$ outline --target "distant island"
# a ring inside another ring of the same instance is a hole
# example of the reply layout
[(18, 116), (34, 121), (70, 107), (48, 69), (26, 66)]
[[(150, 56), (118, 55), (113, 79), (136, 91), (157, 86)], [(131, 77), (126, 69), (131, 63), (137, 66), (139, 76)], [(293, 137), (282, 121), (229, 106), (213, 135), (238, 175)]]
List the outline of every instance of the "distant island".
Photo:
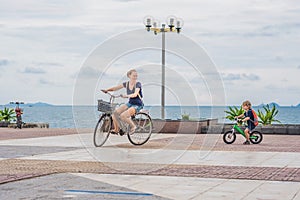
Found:
[(295, 107), (300, 107), (300, 103), (296, 106), (292, 106)]
[[(21, 103), (20, 106), (23, 107), (23, 106), (26, 107), (41, 107), (52, 106), (54, 105), (42, 102), (37, 102), (35, 103)], [(13, 104), (9, 103), (11, 104), (6, 104), (3, 106), (9, 106), (7, 107), (14, 105), (15, 105), (17, 104)]]
[(24, 106), (35, 107), (49, 106), (53, 106), (54, 105), (42, 102), (39, 102), (35, 103), (28, 103), (24, 104)]
[[(282, 107), (280, 105), (274, 102), (270, 102), (272, 103), (265, 104), (261, 104), (256, 107), (262, 107), (268, 105), (271, 107), (275, 106), (276, 107)], [(300, 105), (299, 103), (298, 107)]]
[[(294, 107), (300, 108), (300, 102), (298, 105), (294, 106), (295, 105), (287, 106), (282, 106), (277, 103), (273, 102), (272, 102), (268, 104), (270, 107), (274, 107), (272, 106), (279, 107), (293, 107), (296, 108)], [(268, 105), (266, 104), (261, 104), (256, 107), (262, 107)]]

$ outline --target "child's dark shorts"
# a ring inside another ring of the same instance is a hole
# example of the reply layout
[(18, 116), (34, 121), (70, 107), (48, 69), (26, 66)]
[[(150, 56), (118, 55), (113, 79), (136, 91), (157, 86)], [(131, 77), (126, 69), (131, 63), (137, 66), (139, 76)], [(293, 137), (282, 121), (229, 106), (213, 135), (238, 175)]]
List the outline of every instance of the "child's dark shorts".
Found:
[(251, 123), (248, 125), (247, 125), (246, 129), (247, 127), (249, 131), (251, 131), (255, 129), (255, 125)]

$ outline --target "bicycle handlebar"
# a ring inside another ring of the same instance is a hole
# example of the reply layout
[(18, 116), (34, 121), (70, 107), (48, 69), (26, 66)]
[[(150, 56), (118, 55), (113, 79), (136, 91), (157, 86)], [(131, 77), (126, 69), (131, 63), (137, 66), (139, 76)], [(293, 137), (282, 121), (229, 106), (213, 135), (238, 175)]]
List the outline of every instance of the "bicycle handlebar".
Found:
[(234, 118), (234, 121), (237, 123), (243, 123), (242, 119), (236, 118)]
[(123, 96), (121, 95), (114, 95), (109, 92), (105, 90), (100, 90), (104, 93), (107, 94), (111, 97), (114, 98), (118, 98)]

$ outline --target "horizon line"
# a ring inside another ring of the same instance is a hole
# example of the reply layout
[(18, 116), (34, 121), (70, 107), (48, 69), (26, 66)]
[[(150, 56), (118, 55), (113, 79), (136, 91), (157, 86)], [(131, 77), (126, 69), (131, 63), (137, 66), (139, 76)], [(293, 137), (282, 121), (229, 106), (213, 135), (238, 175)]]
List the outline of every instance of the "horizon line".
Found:
[[(93, 105), (88, 104), (82, 105), (63, 104), (54, 104), (42, 102), (38, 102), (36, 103), (26, 103), (19, 105), (22, 106), (31, 106), (29, 105), (35, 106), (34, 104), (39, 104), (37, 103), (46, 104), (48, 105), (35, 105), (37, 106), (35, 107), (52, 106), (97, 106), (97, 104)], [(165, 107), (170, 107), (174, 106), (179, 107), (179, 106), (186, 107), (199, 107), (203, 106), (212, 107), (223, 107), (234, 106), (238, 107), (242, 105), (232, 105), (234, 104), (228, 105), (230, 104), (224, 105), (209, 105), (205, 104), (197, 105), (184, 105), (172, 104), (168, 104), (170, 105), (165, 105)], [(254, 107), (265, 105), (275, 104), (279, 106), (280, 107), (299, 107), (300, 105), (300, 103), (296, 105), (281, 105), (277, 103), (273, 102), (271, 103), (266, 103), (268, 104), (262, 103), (258, 105), (251, 105)], [(150, 107), (148, 106), (155, 107), (161, 107), (161, 105), (155, 104), (148, 104), (144, 106), (146, 107)], [(7, 103), (9, 104), (0, 104), (0, 106), (6, 106), (10, 105), (11, 106), (15, 106), (15, 104), (11, 104)]]

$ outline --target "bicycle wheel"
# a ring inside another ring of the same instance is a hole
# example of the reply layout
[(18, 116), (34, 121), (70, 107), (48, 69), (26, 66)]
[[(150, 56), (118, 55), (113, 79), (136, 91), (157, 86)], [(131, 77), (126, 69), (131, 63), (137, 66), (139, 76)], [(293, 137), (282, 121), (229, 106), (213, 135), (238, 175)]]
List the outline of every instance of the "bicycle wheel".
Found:
[(107, 115), (102, 115), (97, 124), (94, 131), (94, 139), (93, 137), (94, 144), (96, 147), (100, 147), (105, 143), (109, 136), (112, 124), (112, 121), (111, 116)]
[(236, 134), (232, 131), (226, 131), (228, 132), (224, 133), (223, 137), (223, 141), (227, 144), (231, 144), (234, 143), (235, 139), (236, 141)]
[(152, 121), (149, 115), (145, 113), (137, 113), (133, 119), (132, 119), (136, 126), (137, 127), (134, 133), (132, 134), (128, 134), (128, 138), (130, 142), (134, 145), (142, 145), (146, 143), (149, 139), (152, 133), (153, 126)]
[(262, 141), (263, 137), (262, 133), (261, 133), (258, 131), (252, 131), (254, 132), (250, 133), (250, 138), (249, 138), (251, 142), (251, 143), (256, 144), (258, 144)]

